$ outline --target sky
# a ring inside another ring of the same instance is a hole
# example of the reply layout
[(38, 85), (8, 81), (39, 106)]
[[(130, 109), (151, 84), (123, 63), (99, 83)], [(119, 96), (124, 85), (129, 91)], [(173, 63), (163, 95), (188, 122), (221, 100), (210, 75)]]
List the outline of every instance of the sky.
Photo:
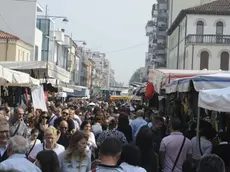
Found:
[(56, 28), (64, 28), (67, 34), (72, 34), (73, 40), (82, 40), (87, 43), (86, 48), (92, 49), (92, 51), (99, 51), (106, 54), (111, 63), (112, 68), (115, 70), (115, 80), (127, 84), (133, 73), (140, 67), (144, 66), (145, 60), (145, 52), (147, 52), (148, 46), (148, 39), (145, 34), (145, 28), (147, 21), (151, 19), (151, 8), (155, 1), (153, 0), (40, 0), (38, 1), (44, 9), (47, 4), (48, 6), (48, 15), (63, 16), (67, 17), (69, 21), (68, 23), (62, 23), (61, 20), (56, 19)]

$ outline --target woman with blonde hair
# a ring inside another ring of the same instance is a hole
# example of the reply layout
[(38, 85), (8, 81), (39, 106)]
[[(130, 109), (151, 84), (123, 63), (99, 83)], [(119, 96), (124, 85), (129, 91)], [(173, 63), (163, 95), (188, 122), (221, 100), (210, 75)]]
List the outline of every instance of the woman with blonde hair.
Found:
[(41, 151), (46, 150), (52, 150), (58, 155), (64, 152), (65, 150), (65, 149), (62, 145), (58, 144), (57, 145), (57, 141), (59, 137), (57, 130), (54, 127), (50, 126), (44, 130), (44, 142), (40, 144), (35, 145), (35, 146), (31, 152), (30, 152), (29, 156), (29, 160), (32, 162), (34, 162), (36, 159), (37, 154)]
[(86, 134), (80, 131), (78, 131), (74, 133), (70, 141), (70, 142), (69, 146), (65, 152), (60, 155), (61, 162), (61, 166), (62, 172), (87, 172), (91, 170), (91, 160), (89, 156), (87, 154), (85, 150), (87, 145), (87, 140), (88, 138)]

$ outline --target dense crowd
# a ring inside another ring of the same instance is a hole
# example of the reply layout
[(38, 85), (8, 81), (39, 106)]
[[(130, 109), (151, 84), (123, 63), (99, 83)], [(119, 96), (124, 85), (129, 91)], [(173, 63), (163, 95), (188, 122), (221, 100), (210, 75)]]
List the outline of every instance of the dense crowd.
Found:
[(216, 135), (213, 125), (207, 120), (203, 120), (201, 123), (199, 140), (196, 136), (195, 123), (189, 127), (184, 127), (181, 120), (175, 115), (169, 119), (155, 111), (146, 113), (140, 104), (128, 104), (100, 102), (90, 103), (84, 100), (79, 101), (71, 101), (67, 103), (52, 102), (48, 102), (48, 113), (38, 109), (17, 107), (13, 111), (7, 106), (1, 108), (0, 113), (0, 171), (17, 172), (89, 172), (87, 171), (112, 172), (157, 172), (161, 171), (168, 172), (194, 172), (198, 170), (200, 172), (221, 172), (228, 171), (230, 164), (230, 148), (227, 133), (222, 132), (218, 134), (220, 141), (215, 145), (213, 141)]

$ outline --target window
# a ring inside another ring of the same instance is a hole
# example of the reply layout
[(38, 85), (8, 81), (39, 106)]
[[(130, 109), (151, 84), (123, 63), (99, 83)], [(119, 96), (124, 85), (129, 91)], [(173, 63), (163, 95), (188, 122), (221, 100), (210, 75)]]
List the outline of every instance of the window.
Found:
[(20, 59), (21, 54), (19, 53), (21, 53), (19, 48), (18, 51), (18, 57), (19, 61)]
[(201, 51), (200, 60), (200, 70), (207, 69), (208, 69), (209, 65), (209, 53), (207, 51), (203, 51), (202, 53)]
[(223, 22), (220, 21), (216, 23), (216, 35), (223, 35)]
[(197, 22), (196, 31), (196, 36), (197, 34), (196, 41), (199, 42), (203, 42), (203, 36), (202, 36), (204, 32), (204, 22), (203, 21), (199, 21)]
[(27, 61), (31, 61), (29, 59), (29, 53), (27, 53)]
[(223, 22), (220, 21), (216, 23), (216, 36), (217, 34), (216, 39), (217, 43), (222, 43), (223, 41), (223, 35), (222, 37), (223, 33)]
[(38, 46), (35, 45), (35, 60), (38, 61)]
[(23, 50), (22, 54), (22, 58), (21, 61), (25, 61), (25, 52)]
[(229, 70), (229, 53), (227, 52), (222, 52), (221, 54), (220, 65), (220, 69), (223, 70)]

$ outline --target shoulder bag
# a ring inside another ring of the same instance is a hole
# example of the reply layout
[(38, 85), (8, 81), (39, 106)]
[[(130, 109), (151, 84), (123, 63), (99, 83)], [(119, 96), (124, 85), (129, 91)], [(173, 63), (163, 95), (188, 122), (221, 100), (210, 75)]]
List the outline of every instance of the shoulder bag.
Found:
[(182, 150), (184, 146), (186, 138), (185, 136), (183, 140), (183, 141), (178, 154), (177, 156), (174, 164), (171, 172), (173, 172), (175, 168), (179, 158)]

